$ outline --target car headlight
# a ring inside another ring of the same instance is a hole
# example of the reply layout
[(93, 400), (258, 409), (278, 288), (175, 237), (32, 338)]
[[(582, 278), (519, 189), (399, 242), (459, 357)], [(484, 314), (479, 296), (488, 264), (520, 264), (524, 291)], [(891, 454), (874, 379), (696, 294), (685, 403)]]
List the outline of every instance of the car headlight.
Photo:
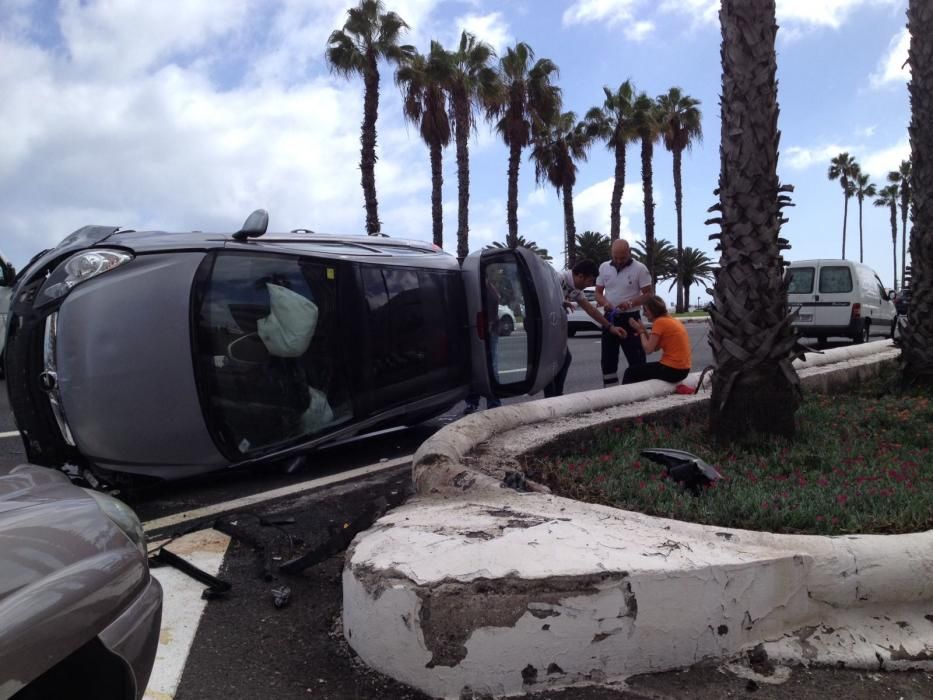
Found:
[(123, 251), (107, 249), (95, 249), (80, 252), (67, 259), (63, 264), (59, 265), (42, 286), (39, 295), (42, 301), (54, 300), (65, 295), (75, 286), (126, 263), (133, 259), (132, 255)]
[(133, 510), (123, 502), (103, 493), (88, 489), (84, 490), (92, 496), (106, 516), (136, 545), (143, 557), (147, 558), (146, 539), (143, 527)]

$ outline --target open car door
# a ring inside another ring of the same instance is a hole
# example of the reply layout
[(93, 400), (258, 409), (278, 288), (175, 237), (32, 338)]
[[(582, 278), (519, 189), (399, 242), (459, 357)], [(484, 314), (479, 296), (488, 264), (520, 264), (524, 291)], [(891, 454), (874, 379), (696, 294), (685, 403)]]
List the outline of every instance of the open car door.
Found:
[(501, 397), (535, 393), (543, 389), (561, 368), (566, 350), (567, 324), (557, 272), (533, 252), (524, 248), (510, 249), (492, 248), (473, 253), (464, 260), (462, 265), (470, 330), (472, 391), (481, 395)]

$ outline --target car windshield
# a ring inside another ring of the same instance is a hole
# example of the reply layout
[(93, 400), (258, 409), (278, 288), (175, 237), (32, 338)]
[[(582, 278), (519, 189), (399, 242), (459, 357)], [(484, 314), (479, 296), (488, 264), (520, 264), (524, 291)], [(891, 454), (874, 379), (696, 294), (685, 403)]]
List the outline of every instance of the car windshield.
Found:
[(289, 256), (247, 253), (223, 252), (205, 260), (195, 298), (195, 322), (197, 326), (196, 367), (207, 422), (216, 440), (228, 450), (243, 456), (300, 441), (329, 430), (353, 418), (345, 361), (337, 335), (337, 269), (333, 264)]

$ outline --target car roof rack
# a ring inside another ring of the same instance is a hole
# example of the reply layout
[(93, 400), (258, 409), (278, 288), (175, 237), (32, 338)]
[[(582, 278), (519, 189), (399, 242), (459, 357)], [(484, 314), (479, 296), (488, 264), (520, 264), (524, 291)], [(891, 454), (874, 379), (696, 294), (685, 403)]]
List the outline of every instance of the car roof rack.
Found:
[(290, 230), (290, 233), (302, 233), (315, 234), (316, 232), (310, 229), (306, 228), (297, 228)]
[(233, 234), (233, 239), (242, 241), (247, 239), (259, 237), (265, 234), (268, 226), (268, 212), (263, 209), (257, 209), (250, 214), (245, 221), (241, 229)]

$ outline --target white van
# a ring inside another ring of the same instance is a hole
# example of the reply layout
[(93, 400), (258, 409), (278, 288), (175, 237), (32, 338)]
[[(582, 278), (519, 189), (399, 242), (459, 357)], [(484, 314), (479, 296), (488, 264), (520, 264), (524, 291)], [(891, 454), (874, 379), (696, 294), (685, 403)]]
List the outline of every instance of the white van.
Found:
[(786, 277), (789, 307), (799, 310), (794, 325), (801, 337), (816, 337), (821, 344), (830, 336), (845, 336), (857, 343), (867, 342), (872, 334), (893, 337), (896, 326), (897, 312), (893, 302), (893, 292), (885, 289), (877, 274), (867, 265), (843, 259), (822, 259), (792, 262), (788, 267)]
[(3, 352), (5, 344), (6, 332), (12, 285), (15, 272), (14, 268), (5, 261), (2, 252), (0, 252), (0, 379), (4, 378)]

